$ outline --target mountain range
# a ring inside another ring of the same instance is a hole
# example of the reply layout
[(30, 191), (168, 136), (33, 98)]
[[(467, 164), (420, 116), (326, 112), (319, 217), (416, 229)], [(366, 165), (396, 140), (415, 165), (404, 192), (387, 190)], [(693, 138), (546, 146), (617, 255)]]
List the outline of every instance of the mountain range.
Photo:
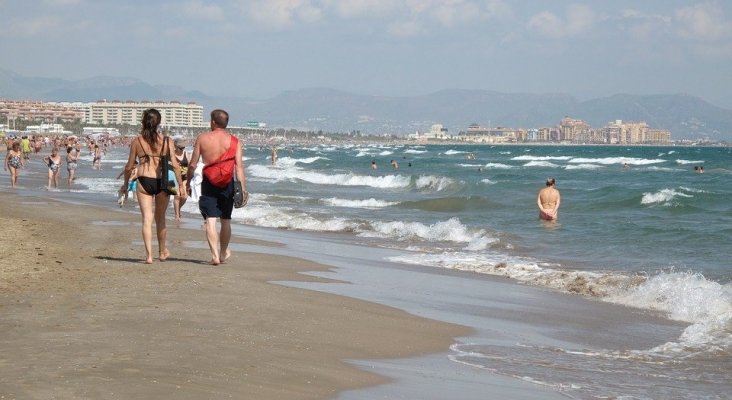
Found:
[(203, 106), (206, 113), (213, 108), (225, 108), (232, 116), (231, 124), (240, 125), (253, 120), (266, 123), (273, 128), (293, 128), (331, 132), (350, 132), (402, 134), (428, 130), (432, 124), (441, 123), (453, 133), (465, 130), (472, 122), (484, 126), (526, 128), (554, 126), (565, 116), (584, 120), (594, 127), (601, 127), (613, 120), (645, 121), (653, 128), (670, 130), (674, 139), (708, 139), (732, 141), (732, 110), (715, 106), (698, 97), (682, 94), (637, 95), (622, 94), (582, 101), (568, 94), (505, 93), (486, 90), (449, 89), (421, 96), (380, 96), (356, 94), (327, 88), (315, 88), (287, 91), (269, 99), (261, 100), (232, 96), (210, 96), (200, 91), (171, 86), (153, 85), (135, 78), (99, 77), (76, 81), (53, 78), (26, 77), (10, 71), (0, 69), (0, 99), (58, 101), (136, 100), (193, 101)]

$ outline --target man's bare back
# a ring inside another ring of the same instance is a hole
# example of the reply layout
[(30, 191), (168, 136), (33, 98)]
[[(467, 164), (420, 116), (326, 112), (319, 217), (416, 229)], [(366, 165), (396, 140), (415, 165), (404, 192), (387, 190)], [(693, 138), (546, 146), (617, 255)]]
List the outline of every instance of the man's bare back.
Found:
[(201, 157), (204, 163), (208, 164), (217, 160), (227, 151), (231, 143), (231, 135), (223, 129), (217, 128), (212, 131), (201, 134), (197, 139), (194, 150), (198, 150)]

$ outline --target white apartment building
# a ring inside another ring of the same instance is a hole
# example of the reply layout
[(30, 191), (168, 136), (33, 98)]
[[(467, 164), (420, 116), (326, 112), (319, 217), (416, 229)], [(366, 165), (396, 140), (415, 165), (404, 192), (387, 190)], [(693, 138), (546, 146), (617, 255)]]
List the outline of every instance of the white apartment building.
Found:
[(184, 103), (176, 101), (167, 102), (159, 101), (109, 101), (103, 100), (87, 104), (86, 123), (107, 124), (119, 124), (136, 125), (140, 124), (143, 111), (150, 108), (154, 108), (160, 111), (162, 118), (161, 125), (167, 127), (203, 127), (203, 107), (192, 102)]

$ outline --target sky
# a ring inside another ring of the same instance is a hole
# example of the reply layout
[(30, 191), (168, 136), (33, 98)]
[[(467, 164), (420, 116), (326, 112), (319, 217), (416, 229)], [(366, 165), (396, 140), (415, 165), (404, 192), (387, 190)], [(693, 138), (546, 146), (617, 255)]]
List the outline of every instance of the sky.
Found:
[(100, 76), (133, 77), (154, 85), (173, 85), (217, 96), (227, 95), (259, 99), (269, 98), (287, 90), (320, 87), (371, 95), (404, 96), (428, 94), (444, 89), (478, 89), (514, 93), (565, 93), (582, 100), (616, 94), (688, 94), (700, 97), (716, 105), (732, 109), (732, 0), (596, 0), (592, 1), (530, 0), (176, 0), (0, 0), (0, 67), (27, 76), (79, 80)]

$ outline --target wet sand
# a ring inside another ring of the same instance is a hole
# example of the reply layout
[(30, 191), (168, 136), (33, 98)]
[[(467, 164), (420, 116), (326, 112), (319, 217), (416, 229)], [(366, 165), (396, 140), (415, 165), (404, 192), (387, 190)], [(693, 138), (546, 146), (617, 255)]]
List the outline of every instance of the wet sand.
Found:
[[(470, 334), (467, 328), (417, 317), (392, 308), (340, 296), (268, 283), (272, 281), (328, 281), (297, 273), (303, 271), (327, 271), (327, 266), (291, 257), (235, 251), (228, 263), (215, 268), (207, 264), (209, 250), (183, 244), (205, 240), (203, 231), (178, 228), (168, 221), (168, 239), (171, 256), (166, 262), (141, 263), (144, 253), (140, 234), (139, 213), (118, 211), (111, 199), (109, 207), (70, 204), (43, 197), (23, 196), (5, 192), (0, 194), (0, 220), (4, 221), (0, 234), (0, 392), (3, 399), (152, 398), (200, 399), (209, 398), (301, 399), (334, 397), (339, 391), (384, 383), (388, 379), (359, 369), (343, 360), (404, 357), (446, 351), (455, 337)], [(278, 246), (253, 239), (237, 238), (234, 243)]]

